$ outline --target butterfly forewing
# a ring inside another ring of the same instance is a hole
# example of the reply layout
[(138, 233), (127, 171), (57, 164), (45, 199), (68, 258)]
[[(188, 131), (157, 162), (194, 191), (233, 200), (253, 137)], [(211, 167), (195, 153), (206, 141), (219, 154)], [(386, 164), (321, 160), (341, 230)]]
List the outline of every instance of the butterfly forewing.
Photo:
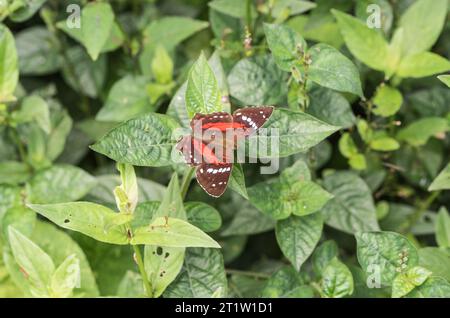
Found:
[(214, 197), (220, 197), (225, 191), (231, 174), (232, 168), (232, 163), (214, 164), (210, 164), (204, 163), (197, 167), (196, 173), (196, 177), (199, 184), (208, 194)]
[(248, 136), (252, 134), (265, 124), (272, 114), (273, 110), (273, 106), (262, 106), (260, 107), (250, 107), (236, 110), (233, 115), (234, 126), (238, 127), (238, 126), (242, 127), (244, 136)]
[(186, 163), (192, 166), (197, 166), (201, 164), (202, 160), (202, 152), (201, 141), (195, 139), (190, 135), (185, 136), (178, 142), (176, 147), (182, 154)]
[(190, 124), (195, 133), (196, 127), (201, 127), (202, 131), (213, 128), (224, 131), (228, 128), (232, 128), (233, 117), (229, 114), (225, 112), (218, 112), (214, 113), (208, 114), (203, 114), (197, 113), (192, 119)]

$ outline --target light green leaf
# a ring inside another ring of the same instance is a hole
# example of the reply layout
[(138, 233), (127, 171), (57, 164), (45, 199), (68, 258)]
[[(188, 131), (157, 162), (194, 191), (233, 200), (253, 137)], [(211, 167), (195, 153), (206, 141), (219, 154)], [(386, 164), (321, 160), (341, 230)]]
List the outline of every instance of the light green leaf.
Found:
[(243, 170), (242, 165), (236, 162), (233, 166), (231, 176), (230, 175), (229, 187), (242, 196), (247, 199), (248, 199), (248, 195), (245, 183), (245, 178)]
[(15, 22), (23, 22), (31, 18), (42, 6), (47, 0), (24, 0), (24, 5), (18, 9), (12, 12), (9, 16), (10, 19)]
[(351, 234), (361, 231), (375, 231), (379, 229), (376, 217), (376, 210), (373, 201), (371, 192), (367, 185), (359, 176), (354, 173), (345, 171), (341, 171), (324, 177), (323, 184), (327, 191), (334, 195), (334, 198), (329, 201), (322, 209), (327, 224), (337, 229), (345, 232)]
[(442, 207), (439, 211), (435, 223), (435, 230), (436, 240), (439, 246), (443, 248), (449, 248), (450, 246), (450, 217), (448, 212), (445, 207)]
[(389, 286), (392, 285), (394, 278), (400, 273), (406, 272), (409, 269), (418, 265), (418, 257), (417, 250), (407, 238), (395, 232), (363, 232), (355, 235), (357, 242), (357, 254), (358, 260), (361, 266), (366, 273), (370, 273), (372, 266), (378, 266), (381, 282), (381, 284)]
[(261, 182), (247, 189), (248, 191), (251, 203), (262, 212), (277, 220), (285, 219), (292, 214), (302, 216), (313, 213), (321, 209), (333, 196), (324, 190), (318, 185), (311, 181), (298, 181), (294, 183), (289, 183), (278, 181), (271, 182)]
[(222, 220), (219, 212), (213, 207), (205, 203), (201, 202), (188, 202), (183, 206), (185, 206), (187, 218), (189, 222), (200, 229), (205, 232), (213, 232), (219, 229), (222, 224)]
[(413, 146), (421, 146), (425, 145), (430, 138), (440, 133), (445, 133), (449, 128), (447, 120), (445, 118), (433, 117), (426, 118), (422, 118), (414, 122), (408, 126), (400, 130), (397, 134), (397, 139), (408, 143)]
[(10, 31), (7, 27), (0, 23), (0, 102), (7, 102), (15, 100), (15, 98), (13, 95), (15, 90), (18, 83), (19, 76), (18, 65), (18, 58), (14, 38)]
[(219, 250), (215, 249), (201, 248), (193, 248), (187, 250), (183, 267), (181, 273), (173, 283), (167, 289), (163, 296), (166, 298), (192, 298), (211, 297), (217, 289), (221, 288), (225, 296), (227, 293), (227, 282), (222, 255)]
[(36, 213), (33, 211), (22, 205), (15, 205), (7, 210), (3, 217), (0, 220), (0, 224), (2, 232), (0, 234), (0, 240), (2, 239), (1, 235), (3, 234), (4, 238), (8, 241), (8, 228), (11, 226), (22, 234), (28, 236), (29, 236), (33, 233), (33, 229), (36, 223)]
[(292, 216), (284, 220), (278, 221), (275, 230), (277, 241), (283, 253), (297, 271), (300, 271), (302, 264), (306, 261), (313, 251), (321, 236), (323, 227), (323, 218), (320, 212), (305, 216)]
[(395, 88), (391, 87), (387, 85), (383, 85), (378, 89), (374, 98), (373, 102), (377, 108), (372, 109), (372, 112), (377, 115), (384, 117), (388, 117), (393, 115), (398, 112), (403, 103), (403, 97), (400, 91)]
[(115, 188), (114, 193), (119, 188), (125, 195), (125, 201), (123, 202), (119, 200), (115, 197), (117, 206), (119, 210), (124, 213), (132, 213), (134, 212), (139, 201), (138, 181), (137, 180), (135, 171), (133, 165), (125, 164), (117, 163), (117, 169), (120, 173), (120, 177), (122, 182), (121, 185)]
[(31, 172), (29, 167), (25, 163), (14, 161), (2, 161), (0, 164), (0, 183), (3, 184), (15, 185), (27, 181), (31, 176)]
[(406, 295), (407, 298), (450, 298), (450, 283), (444, 279), (440, 277), (430, 277), (425, 283), (418, 287), (416, 287), (413, 291)]
[(429, 185), (428, 191), (434, 191), (441, 190), (450, 189), (450, 162), (439, 174), (433, 181), (430, 186)]
[(440, 75), (442, 76), (438, 76), (438, 79), (441, 81), (450, 88), (450, 75)]
[(299, 159), (291, 166), (283, 170), (280, 175), (280, 179), (282, 182), (293, 183), (297, 182), (298, 181), (311, 181), (311, 173), (307, 164), (303, 159)]
[(287, 74), (280, 69), (271, 55), (262, 55), (243, 59), (237, 62), (228, 75), (228, 81), (231, 95), (238, 100), (244, 105), (276, 105), (283, 102), (287, 93)]
[(447, 251), (443, 249), (436, 247), (425, 247), (418, 250), (419, 258), (419, 265), (433, 272), (433, 276), (439, 276), (449, 281), (450, 279), (450, 271), (448, 270), (450, 267), (450, 258)]
[(152, 73), (158, 83), (163, 84), (167, 84), (172, 81), (173, 71), (173, 62), (166, 49), (162, 46), (157, 46), (155, 50), (155, 54), (152, 63)]
[(370, 148), (377, 151), (385, 151), (387, 152), (396, 150), (400, 148), (400, 144), (394, 139), (389, 137), (380, 137), (373, 139), (370, 143)]
[(312, 258), (312, 262), (314, 271), (320, 278), (323, 272), (332, 259), (338, 256), (338, 247), (335, 241), (327, 240), (317, 247), (314, 251)]
[(221, 97), (216, 78), (204, 55), (202, 53), (199, 58), (192, 67), (189, 73), (186, 92), (186, 106), (188, 113), (190, 119), (197, 113), (207, 114), (222, 111)]
[(176, 218), (168, 217), (158, 217), (148, 226), (137, 228), (134, 232), (130, 243), (134, 245), (140, 244), (151, 245), (157, 245), (171, 247), (201, 247), (220, 248), (219, 244), (201, 230), (185, 221)]
[(18, 112), (12, 114), (14, 119), (17, 123), (26, 123), (31, 121), (35, 121), (43, 131), (47, 134), (49, 134), (51, 130), (51, 126), (50, 117), (49, 107), (46, 101), (42, 98), (36, 95), (32, 95), (24, 99), (22, 103), (21, 108)]
[(444, 26), (447, 14), (447, 0), (418, 0), (410, 6), (406, 12), (401, 16), (399, 26), (404, 29), (403, 49), (404, 55), (409, 55), (426, 51), (430, 49), (438, 38)]
[(329, 298), (341, 298), (352, 294), (354, 289), (354, 284), (352, 275), (350, 271), (346, 265), (341, 262), (336, 258), (333, 258), (328, 264), (325, 268), (322, 274), (321, 287), (321, 293), (322, 297)]
[(269, 279), (261, 292), (261, 296), (265, 298), (311, 298), (315, 295), (311, 287), (305, 284), (305, 283), (295, 269), (291, 267), (283, 267), (272, 275)]
[(419, 78), (429, 76), (440, 73), (446, 72), (450, 70), (450, 61), (447, 59), (437, 54), (429, 52), (416, 53), (418, 54), (411, 55), (405, 58), (401, 61), (397, 71), (397, 75), (404, 78)]
[(399, 298), (404, 296), (413, 290), (417, 286), (422, 285), (432, 273), (428, 270), (420, 266), (416, 266), (403, 273), (401, 273), (394, 278), (392, 286), (392, 298)]
[(128, 121), (118, 126), (112, 130), (99, 141), (91, 147), (94, 151), (99, 152), (117, 161), (131, 164), (137, 166), (166, 166), (172, 164), (171, 154), (176, 141), (172, 140), (172, 131), (179, 126), (175, 120), (168, 116), (160, 114), (150, 113)]
[(336, 10), (331, 10), (337, 20), (338, 24), (347, 46), (352, 54), (362, 62), (375, 70), (384, 71), (387, 69), (388, 53), (388, 44), (383, 37), (377, 30), (368, 28), (365, 23), (354, 17)]
[(307, 45), (304, 39), (295, 31), (288, 26), (284, 25), (271, 24), (265, 23), (264, 26), (264, 30), (269, 47), (277, 65), (283, 70), (287, 72), (291, 72), (293, 67), (300, 68), (301, 64), (302, 52), (306, 52)]
[(95, 179), (86, 172), (77, 167), (68, 165), (55, 165), (36, 174), (27, 184), (28, 202), (39, 204), (44, 203), (58, 203), (71, 201), (75, 201), (84, 197), (97, 183)]
[(100, 121), (108, 121), (119, 122), (127, 120), (144, 113), (154, 111), (154, 107), (150, 104), (150, 99), (146, 92), (146, 88), (149, 80), (143, 76), (138, 76), (128, 75), (118, 81), (112, 86), (105, 104), (97, 114), (96, 119)]
[(125, 298), (139, 298), (145, 296), (145, 292), (143, 283), (142, 278), (139, 274), (133, 271), (128, 270), (123, 277), (118, 286), (116, 294), (118, 297)]
[(91, 58), (96, 61), (101, 51), (108, 39), (114, 23), (114, 13), (109, 3), (101, 3), (97, 2), (95, 3), (90, 3), (85, 6), (82, 11), (81, 16), (83, 26), (82, 31), (82, 42)]
[[(247, 12), (246, 1), (236, 0), (215, 0), (208, 3), (209, 7), (217, 11), (235, 18), (242, 18), (246, 17)], [(254, 18), (256, 14), (255, 8), (252, 4), (250, 7), (250, 13)]]
[(129, 240), (125, 226), (110, 226), (117, 223), (114, 221), (122, 216), (121, 215), (103, 206), (97, 204), (86, 202), (72, 202), (68, 203), (50, 204), (46, 205), (30, 204), (29, 207), (38, 213), (61, 227), (82, 233), (99, 241), (115, 244), (128, 244)]
[(19, 67), (21, 75), (44, 75), (56, 72), (62, 64), (62, 58), (59, 54), (55, 44), (55, 39), (53, 34), (43, 26), (33, 26), (22, 31), (16, 34), (15, 38), (19, 61)]
[(180, 272), (184, 261), (185, 249), (176, 247), (165, 247), (146, 245), (145, 248), (144, 260), (146, 272), (152, 288), (154, 297), (159, 297), (174, 280)]
[(49, 291), (48, 289), (51, 277), (55, 269), (54, 263), (48, 254), (43, 251), (39, 246), (12, 227), (9, 227), (9, 240), (15, 260), (25, 274), (26, 279), (29, 281), (30, 287), (30, 293), (35, 297), (44, 297), (49, 296)]
[(50, 284), (51, 296), (58, 298), (66, 298), (72, 296), (73, 292), (73, 289), (77, 287), (80, 283), (80, 262), (75, 253), (65, 259), (62, 264), (60, 264), (53, 274), (51, 278)]
[(310, 65), (309, 65), (308, 78), (319, 85), (339, 91), (351, 93), (363, 98), (363, 94), (358, 70), (351, 60), (346, 57), (335, 48), (326, 44), (317, 44), (308, 51), (312, 61)]
[(256, 135), (248, 137), (250, 143), (258, 143), (258, 149), (260, 157), (286, 157), (290, 155), (305, 151), (314, 146), (339, 129), (339, 127), (329, 125), (305, 113), (275, 108), (271, 116), (264, 126), (260, 131), (266, 133), (258, 136)]

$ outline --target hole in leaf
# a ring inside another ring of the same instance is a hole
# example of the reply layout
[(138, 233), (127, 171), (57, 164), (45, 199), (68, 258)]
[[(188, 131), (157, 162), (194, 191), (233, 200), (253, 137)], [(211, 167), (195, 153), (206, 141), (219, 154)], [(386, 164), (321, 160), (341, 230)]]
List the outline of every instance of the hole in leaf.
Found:
[(156, 253), (158, 254), (156, 255), (162, 255), (163, 251), (162, 247), (157, 247)]

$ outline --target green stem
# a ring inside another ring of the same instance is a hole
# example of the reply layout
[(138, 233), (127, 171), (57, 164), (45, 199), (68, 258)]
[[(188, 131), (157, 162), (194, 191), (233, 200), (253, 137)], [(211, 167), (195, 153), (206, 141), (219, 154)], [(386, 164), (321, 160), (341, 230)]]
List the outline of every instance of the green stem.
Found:
[(247, 28), (250, 34), (252, 34), (252, 22), (251, 5), (251, 1), (253, 0), (246, 0), (246, 22)]
[(152, 288), (151, 287), (148, 278), (145, 268), (141, 252), (138, 245), (133, 245), (133, 248), (136, 260), (141, 276), (143, 280), (144, 286), (148, 297), (153, 298)]
[(181, 186), (181, 195), (183, 202), (187, 193), (193, 174), (195, 170), (195, 168), (189, 168), (188, 172), (187, 170), (183, 178), (183, 180)]
[(407, 233), (410, 232), (411, 228), (419, 221), (422, 216), (429, 208), (436, 198), (440, 195), (440, 191), (435, 191), (430, 194), (423, 204), (421, 204), (410, 218), (408, 222), (407, 222), (401, 227), (399, 232), (403, 233)]

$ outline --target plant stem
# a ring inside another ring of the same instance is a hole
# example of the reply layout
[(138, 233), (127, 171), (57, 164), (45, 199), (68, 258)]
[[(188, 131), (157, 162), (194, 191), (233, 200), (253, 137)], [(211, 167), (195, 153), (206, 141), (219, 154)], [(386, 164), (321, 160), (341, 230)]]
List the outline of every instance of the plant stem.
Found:
[(253, 0), (246, 0), (246, 22), (247, 28), (250, 34), (252, 33), (252, 22), (251, 5), (251, 1)]
[(227, 274), (233, 274), (245, 276), (248, 276), (256, 278), (264, 279), (268, 279), (271, 275), (269, 274), (258, 272), (246, 271), (231, 269), (227, 269), (225, 270)]
[(188, 172), (187, 170), (183, 178), (183, 180), (181, 186), (181, 197), (184, 202), (184, 200), (186, 195), (189, 187), (192, 176), (195, 170), (195, 168), (189, 168)]
[(399, 232), (404, 233), (409, 233), (411, 229), (429, 208), (436, 198), (440, 195), (441, 191), (435, 191), (430, 194), (423, 204), (420, 204), (416, 211), (414, 213), (410, 218), (408, 222), (407, 222), (401, 227)]
[(138, 245), (133, 245), (133, 248), (136, 260), (141, 276), (143, 280), (144, 286), (148, 297), (153, 298), (152, 288), (151, 288), (146, 271), (145, 270), (144, 264), (141, 252)]

